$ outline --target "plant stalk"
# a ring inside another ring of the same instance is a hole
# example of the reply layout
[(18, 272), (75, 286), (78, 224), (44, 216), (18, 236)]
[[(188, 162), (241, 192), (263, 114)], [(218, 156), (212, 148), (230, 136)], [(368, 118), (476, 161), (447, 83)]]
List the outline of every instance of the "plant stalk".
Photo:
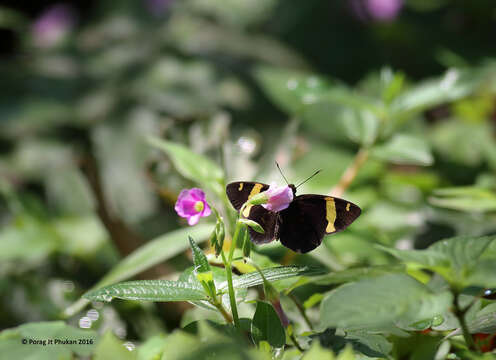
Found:
[(216, 301), (212, 303), (219, 311), (226, 321), (226, 322), (231, 323), (233, 322), (233, 319), (231, 315), (225, 309), (220, 301)]
[(293, 294), (289, 294), (288, 296), (293, 302), (296, 306), (310, 330), (314, 330), (313, 325), (308, 317), (304, 308), (300, 302)]
[(235, 232), (231, 242), (231, 246), (229, 252), (227, 260), (223, 250), (221, 253), (222, 257), (224, 265), (225, 265), (228, 287), (232, 316), (235, 326), (239, 331), (240, 325), (236, 302), (235, 293), (232, 280), (232, 261), (237, 241), (241, 228), (244, 225), (238, 221), (236, 224)]
[(461, 330), (466, 343), (469, 350), (480, 352), (476, 345), (471, 335), (467, 324), (465, 319), (465, 315), (468, 308), (462, 309), (459, 304), (459, 295), (458, 291), (454, 291), (454, 303), (453, 301), (454, 308), (454, 312), (460, 324)]
[(331, 196), (341, 197), (342, 195), (350, 185), (355, 178), (361, 168), (365, 163), (369, 156), (370, 152), (368, 148), (360, 148), (355, 157), (352, 163), (350, 164), (341, 177), (338, 183), (331, 191)]

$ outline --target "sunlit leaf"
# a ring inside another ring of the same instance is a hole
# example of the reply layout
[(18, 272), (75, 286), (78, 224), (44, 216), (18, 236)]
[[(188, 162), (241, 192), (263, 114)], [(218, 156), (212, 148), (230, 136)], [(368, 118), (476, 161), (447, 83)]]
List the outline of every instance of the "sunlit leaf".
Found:
[(203, 186), (209, 188), (218, 194), (224, 191), (222, 185), (224, 181), (224, 171), (210, 159), (202, 155), (192, 151), (184, 145), (156, 138), (150, 138), (149, 140), (150, 144), (162, 150), (169, 156), (177, 170), (186, 178), (192, 181), (200, 183)]
[[(266, 280), (271, 282), (298, 276), (306, 275), (308, 276), (321, 274), (323, 270), (304, 266), (298, 266), (295, 265), (291, 266), (283, 266), (272, 268), (267, 268), (261, 270)], [(233, 280), (233, 284), (234, 288), (246, 288), (263, 284), (263, 278), (257, 270), (256, 272), (244, 274)], [(226, 283), (220, 285), (220, 289), (227, 289), (227, 283)]]
[(426, 166), (432, 164), (434, 160), (428, 145), (422, 138), (410, 135), (402, 134), (396, 134), (387, 143), (374, 147), (372, 153), (375, 157), (398, 164), (419, 165)]
[[(94, 331), (75, 328), (60, 321), (53, 322), (35, 322), (29, 323), (13, 328), (4, 330), (0, 335), (0, 351), (3, 357), (7, 359), (36, 359), (47, 360), (54, 359), (69, 360), (74, 358), (74, 353), (80, 356), (85, 357), (90, 356), (95, 348), (97, 339), (97, 335)], [(58, 343), (55, 341), (63, 341), (67, 339), (70, 343)], [(80, 343), (80, 339), (86, 342), (83, 344)], [(47, 343), (52, 340), (52, 344)], [(27, 343), (23, 344), (24, 339)]]
[(202, 287), (199, 287), (192, 283), (166, 280), (143, 280), (141, 281), (130, 281), (107, 286), (89, 292), (84, 295), (86, 299), (94, 301), (110, 301), (114, 298), (130, 300), (151, 301), (161, 301), (165, 302), (170, 301), (181, 301), (204, 300), (206, 296)]
[(328, 293), (321, 303), (321, 327), (355, 327), (365, 328), (390, 324), (396, 321), (403, 321), (413, 323), (420, 320), (433, 317), (446, 311), (452, 302), (452, 295), (448, 292), (433, 293), (423, 284), (404, 274), (390, 274), (362, 280), (358, 282), (346, 284)]
[[(189, 245), (187, 239), (188, 235), (193, 236), (198, 241), (205, 240), (212, 231), (213, 225), (206, 225), (199, 224), (193, 227), (181, 229), (167, 233), (149, 242), (132, 253), (125, 258), (119, 263), (106, 275), (88, 291), (91, 291), (113, 283), (127, 279), (163, 261), (173, 257), (188, 249)], [(85, 299), (81, 299), (65, 310), (64, 315), (70, 316), (79, 311), (87, 305), (89, 301)]]
[(117, 358), (125, 360), (136, 360), (136, 353), (129, 350), (125, 347), (123, 342), (114, 335), (111, 331), (107, 331), (100, 339), (96, 348), (93, 358), (96, 360), (103, 360), (111, 358)]
[(496, 193), (488, 189), (472, 186), (468, 187), (460, 187), (436, 189), (433, 194), (429, 199), (430, 203), (436, 206), (464, 211), (487, 212), (492, 211), (496, 211)]

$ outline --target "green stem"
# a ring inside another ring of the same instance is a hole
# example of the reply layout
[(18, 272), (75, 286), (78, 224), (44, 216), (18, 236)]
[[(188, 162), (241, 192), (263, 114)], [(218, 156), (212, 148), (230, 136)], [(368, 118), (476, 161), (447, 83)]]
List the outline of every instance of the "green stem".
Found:
[(290, 338), (297, 349), (302, 353), (304, 352), (304, 350), (299, 344), (296, 338), (293, 333), (290, 336)]
[(465, 315), (468, 308), (462, 309), (459, 304), (459, 292), (454, 290), (454, 303), (453, 301), (454, 308), (454, 312), (460, 324), (461, 330), (466, 343), (468, 348), (473, 351), (479, 351), (471, 335), (467, 324), (465, 319)]
[(313, 325), (308, 317), (304, 308), (300, 302), (293, 294), (289, 294), (288, 296), (293, 302), (296, 306), (310, 330), (314, 330)]
[(236, 328), (240, 330), (240, 325), (234, 289), (232, 279), (232, 261), (235, 247), (236, 247), (237, 238), (239, 237), (240, 230), (243, 225), (237, 221), (234, 235), (232, 240), (231, 245), (229, 252), (228, 259), (227, 260), (225, 256), (224, 251), (221, 252), (222, 258), (225, 266), (228, 285), (228, 289), (230, 301), (232, 315)]
[(233, 319), (229, 313), (225, 309), (220, 301), (217, 301), (212, 303), (219, 311), (226, 321), (226, 322), (231, 323), (233, 322)]

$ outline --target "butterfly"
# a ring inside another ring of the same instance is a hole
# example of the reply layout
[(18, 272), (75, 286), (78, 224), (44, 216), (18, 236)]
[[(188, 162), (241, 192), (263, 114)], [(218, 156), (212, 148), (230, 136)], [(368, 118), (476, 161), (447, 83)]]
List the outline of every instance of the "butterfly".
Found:
[[(293, 184), (288, 184), (293, 194), (293, 200), (286, 209), (278, 212), (269, 211), (261, 205), (249, 205), (245, 207), (241, 215), (260, 224), (264, 231), (263, 235), (249, 227), (249, 234), (253, 243), (258, 244), (266, 243), (279, 239), (284, 246), (298, 253), (306, 253), (315, 249), (322, 243), (324, 235), (332, 234), (344, 230), (361, 214), (361, 209), (356, 205), (346, 200), (330, 196), (309, 194), (295, 196), (297, 187)], [(269, 185), (256, 182), (232, 182), (227, 185), (226, 190), (227, 195), (233, 207), (239, 211), (245, 202), (253, 196), (269, 189)]]

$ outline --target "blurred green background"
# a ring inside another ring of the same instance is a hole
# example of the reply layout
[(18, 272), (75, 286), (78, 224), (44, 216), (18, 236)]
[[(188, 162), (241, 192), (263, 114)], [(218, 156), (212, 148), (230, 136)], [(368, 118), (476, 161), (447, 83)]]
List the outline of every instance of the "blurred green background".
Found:
[[(4, 329), (33, 321), (62, 319), (62, 313), (121, 259), (145, 243), (185, 225), (172, 208), (180, 189), (197, 185), (177, 172), (171, 159), (145, 141), (148, 137), (162, 137), (209, 157), (225, 170), (225, 181), (250, 180), (283, 182), (273, 163), (277, 159), (291, 182), (298, 182), (320, 168), (323, 173), (304, 186), (301, 192), (329, 194), (359, 150), (367, 150), (368, 158), (344, 196), (362, 207), (362, 217), (347, 231), (327, 239), (315, 254), (295, 257), (276, 244), (257, 250), (275, 262), (316, 263), (337, 270), (360, 265), (389, 263), (390, 258), (373, 246), (379, 244), (401, 248), (425, 248), (434, 241), (454, 235), (479, 235), (496, 233), (496, 100), (496, 3), (492, 0), (318, 0), (296, 1), (268, 0), (145, 0), (141, 1), (3, 2), (0, 11), (1, 56), (0, 121), (0, 273), (0, 327)], [(112, 329), (121, 339), (143, 340), (154, 334), (204, 316), (180, 304), (171, 308), (128, 302), (117, 302), (76, 312), (66, 321), (81, 328)], [(191, 263), (186, 251), (141, 274), (139, 278), (174, 277)], [(222, 207), (218, 194), (210, 190), (208, 200)], [(297, 294), (303, 301), (311, 295), (312, 289)]]

